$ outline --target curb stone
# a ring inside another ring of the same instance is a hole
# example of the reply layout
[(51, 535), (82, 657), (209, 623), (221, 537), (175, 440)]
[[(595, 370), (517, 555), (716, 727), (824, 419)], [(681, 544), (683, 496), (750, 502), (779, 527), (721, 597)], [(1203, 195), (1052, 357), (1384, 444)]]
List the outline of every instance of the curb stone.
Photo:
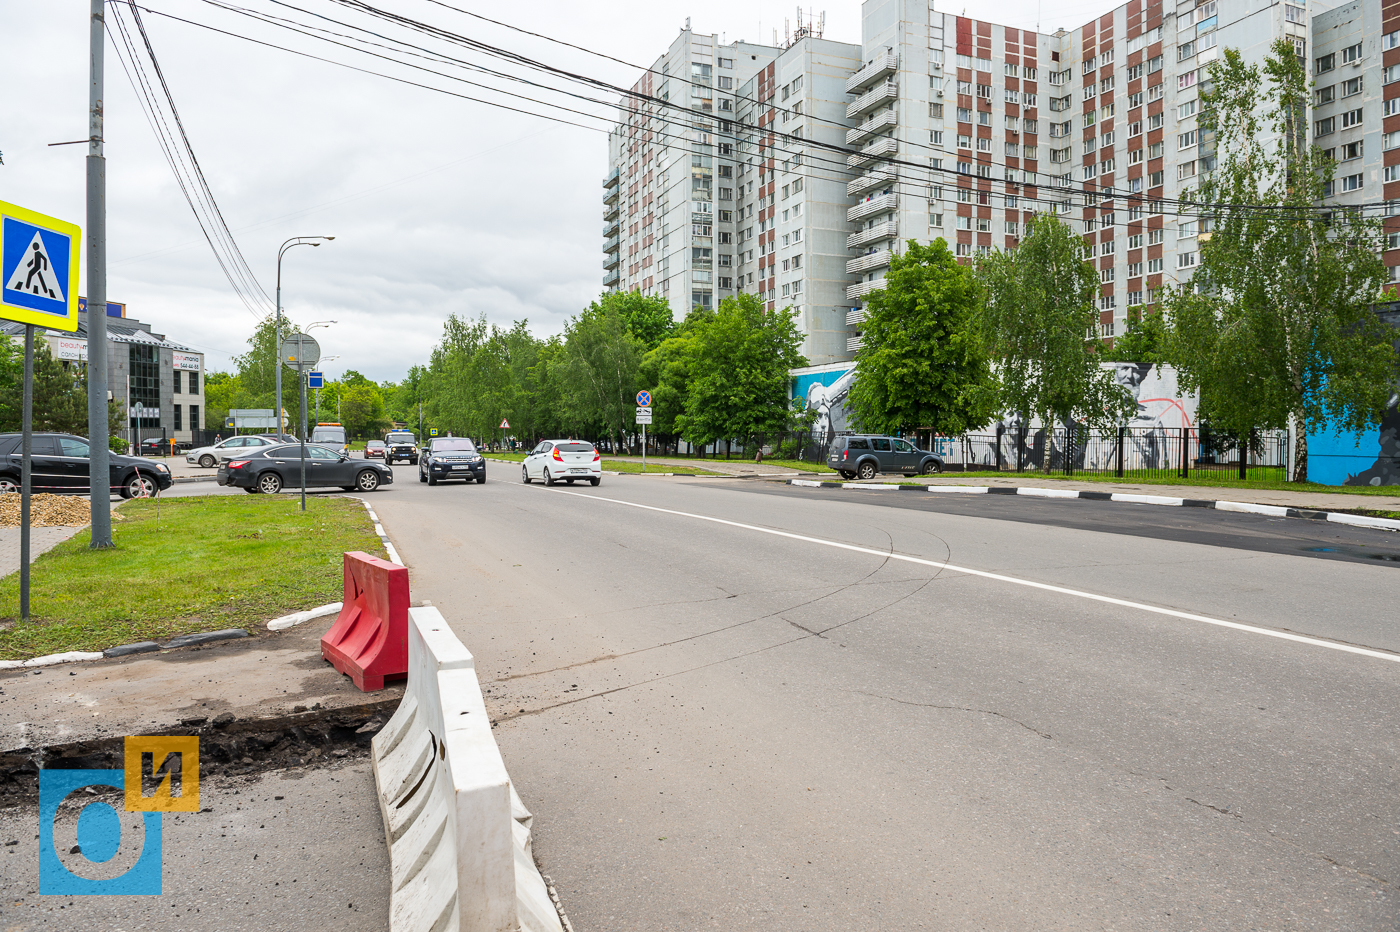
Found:
[(1348, 514), (1343, 512), (1219, 500), (1203, 500), (1132, 493), (1121, 493), (1007, 486), (939, 486), (919, 484), (872, 484), (796, 479), (790, 479), (787, 484), (801, 487), (893, 491), (924, 491), (929, 493), (1019, 495), (1029, 497), (1117, 502), (1175, 507), (1198, 507), (1231, 512), (1327, 521), (1346, 525), (1400, 532), (1400, 520)]
[(100, 651), (72, 651), (40, 656), (22, 661), (0, 661), (0, 671), (12, 669), (40, 667), (63, 663), (106, 659), (153, 651), (177, 649), (225, 640), (251, 637), (245, 629), (225, 629), (219, 631), (188, 634), (175, 637), (163, 645), (152, 641), (120, 645)]

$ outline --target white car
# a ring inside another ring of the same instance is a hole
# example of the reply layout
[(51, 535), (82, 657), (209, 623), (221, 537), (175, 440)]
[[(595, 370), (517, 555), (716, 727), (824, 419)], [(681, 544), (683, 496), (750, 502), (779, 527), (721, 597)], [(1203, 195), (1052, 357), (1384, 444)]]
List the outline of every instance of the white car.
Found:
[(546, 440), (537, 445), (526, 457), (522, 465), (522, 481), (527, 484), (539, 478), (548, 486), (562, 480), (572, 485), (576, 480), (586, 480), (596, 487), (601, 481), (601, 454), (590, 442), (572, 440)]
[(189, 450), (185, 456), (187, 463), (194, 464), (207, 468), (212, 468), (229, 459), (266, 447), (276, 445), (279, 441), (273, 438), (256, 435), (243, 435), (228, 438), (215, 445)]

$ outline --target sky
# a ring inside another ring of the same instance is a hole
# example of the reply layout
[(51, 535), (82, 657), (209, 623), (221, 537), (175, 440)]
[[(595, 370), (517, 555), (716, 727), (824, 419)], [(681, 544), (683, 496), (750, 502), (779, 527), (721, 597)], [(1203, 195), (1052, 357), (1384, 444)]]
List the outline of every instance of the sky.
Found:
[[(536, 80), (549, 79), (347, 9), (347, 0), (139, 0), (144, 23), (187, 136), (229, 229), (266, 296), (249, 308), (228, 283), (168, 164), (109, 38), (106, 53), (105, 133), (108, 209), (108, 298), (170, 338), (206, 353), (207, 371), (228, 370), (262, 315), (274, 307), (277, 247), (292, 236), (334, 235), (334, 243), (289, 249), (282, 262), (283, 312), (299, 325), (336, 321), (316, 330), (329, 378), (352, 368), (378, 381), (400, 379), (411, 365), (426, 363), (450, 313), (507, 326), (524, 319), (539, 337), (554, 333), (602, 291), (602, 180), (608, 169), (606, 132), (544, 120), (302, 57), (171, 19), (176, 17), (424, 84), (603, 127), (600, 120), (564, 113), (343, 49), (218, 8), (232, 5), (348, 33), (334, 19)], [(85, 223), (85, 145), (48, 145), (87, 137), (89, 0), (0, 0), (0, 199), (81, 225)], [(768, 43), (798, 14), (794, 4), (753, 0), (496, 3), (467, 0), (368, 0), (372, 6), (618, 86), (631, 86), (641, 70), (472, 18), (463, 9), (638, 65), (650, 64), (674, 39), (689, 17), (694, 31)], [(1072, 28), (1114, 4), (1007, 0), (996, 7), (937, 6), (1024, 28)], [(825, 37), (859, 43), (859, 2), (848, 0), (825, 9)], [(435, 64), (436, 70), (544, 97), (596, 115), (610, 109)]]

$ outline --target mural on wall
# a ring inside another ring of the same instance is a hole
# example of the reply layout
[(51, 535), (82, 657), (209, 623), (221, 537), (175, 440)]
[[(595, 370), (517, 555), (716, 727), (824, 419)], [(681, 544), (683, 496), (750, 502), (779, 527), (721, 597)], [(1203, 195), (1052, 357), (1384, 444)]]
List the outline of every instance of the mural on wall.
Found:
[[(1136, 403), (1136, 413), (1127, 423), (1124, 457), (1128, 468), (1162, 468), (1180, 460), (1180, 429), (1196, 427), (1196, 398), (1180, 395), (1176, 370), (1169, 366), (1133, 363), (1102, 363), (1114, 371), (1116, 381), (1127, 389)], [(1043, 463), (1048, 452), (1053, 463), (1063, 459), (1064, 425), (1054, 431), (1046, 431), (1037, 419), (1032, 420), (1022, 441), (1020, 417), (1010, 416), (994, 421), (964, 444), (960, 438), (931, 437), (931, 449), (953, 462), (962, 462), (965, 455), (968, 465), (996, 466), (999, 432), (1002, 464), (1015, 464), (1019, 453), (1022, 464)], [(801, 373), (794, 378), (794, 396), (804, 399), (808, 409), (817, 411), (812, 440), (823, 447), (834, 435), (854, 430), (853, 415), (847, 404), (856, 369)], [(1093, 461), (1117, 453), (1104, 446), (1077, 449), (1074, 454), (1078, 468), (1106, 468), (1108, 464)]]
[[(1308, 433), (1308, 481), (1327, 485), (1378, 486), (1400, 484), (1400, 383), (1392, 391), (1386, 412), (1378, 428), (1360, 436)], [(1400, 331), (1400, 302), (1377, 306), (1376, 312), (1381, 321)], [(1394, 341), (1395, 350), (1400, 354), (1400, 337)]]

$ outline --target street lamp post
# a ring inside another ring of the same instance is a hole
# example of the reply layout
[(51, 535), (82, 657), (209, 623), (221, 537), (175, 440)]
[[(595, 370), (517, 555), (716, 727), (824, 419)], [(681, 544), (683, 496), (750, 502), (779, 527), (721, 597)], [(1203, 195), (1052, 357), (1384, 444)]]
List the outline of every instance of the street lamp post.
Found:
[[(302, 406), (302, 417), (301, 432), (303, 439), (309, 436), (309, 422), (305, 405), (305, 400), (303, 397)], [(324, 321), (314, 322), (307, 326), (302, 332), (309, 334), (310, 331), (318, 327), (327, 327), (338, 322), (337, 321)], [(322, 357), (320, 362), (324, 362), (327, 357)], [(319, 392), (316, 397), (318, 405), (319, 397)], [(303, 381), (305, 381), (305, 374), (303, 374)]]
[[(285, 241), (279, 249), (277, 261), (276, 312), (274, 353), (276, 358), (275, 375), (275, 416), (277, 423), (279, 440), (285, 440), (282, 420), (282, 377), (281, 340), (282, 332), (281, 277), (281, 267), (283, 254), (289, 249), (298, 245), (320, 246), (320, 241), (330, 241), (335, 238), (331, 236), (312, 236), (310, 237), (295, 237)], [(303, 403), (303, 415), (305, 414)]]
[[(332, 355), (322, 356), (320, 362), (324, 369), (324, 363), (340, 358), (340, 355)], [(317, 417), (319, 421), (319, 394), (320, 388), (317, 388), (313, 405), (317, 410)]]

